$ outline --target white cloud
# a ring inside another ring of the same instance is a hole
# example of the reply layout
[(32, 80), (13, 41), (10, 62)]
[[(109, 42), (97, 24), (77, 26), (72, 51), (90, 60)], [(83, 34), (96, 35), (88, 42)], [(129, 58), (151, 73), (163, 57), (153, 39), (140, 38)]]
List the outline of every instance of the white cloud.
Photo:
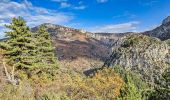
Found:
[(66, 8), (71, 7), (71, 4), (70, 4), (66, 2), (61, 2), (60, 7), (62, 8)]
[(147, 1), (142, 2), (144, 1), (140, 0), (139, 3), (140, 4), (144, 6), (152, 6), (158, 3), (160, 2), (157, 0), (152, 0), (145, 2)]
[(97, 0), (98, 3), (103, 3), (108, 2), (108, 0)]
[(69, 0), (52, 0), (50, 1), (59, 2), (67, 2)]
[(52, 0), (50, 1), (56, 2), (60, 4), (60, 8), (69, 8), (77, 10), (82, 10), (86, 8), (86, 7), (87, 6), (83, 5), (83, 1), (79, 1), (78, 4), (79, 5), (74, 5), (70, 3), (69, 4), (69, 0)]
[[(0, 20), (6, 21), (10, 21), (8, 20), (13, 17), (21, 16), (28, 21), (28, 25), (30, 23), (34, 23), (36, 26), (36, 24), (41, 22), (43, 23), (45, 21), (46, 22), (58, 24), (64, 23), (70, 21), (73, 17), (72, 15), (61, 12), (55, 11), (57, 10), (52, 10), (39, 7), (34, 6), (29, 2), (25, 0), (25, 2), (20, 3), (9, 1), (8, 3), (2, 2), (0, 2)], [(42, 22), (43, 19), (44, 21)], [(38, 20), (39, 18), (39, 22)]]
[(81, 6), (77, 6), (73, 7), (73, 9), (80, 10), (82, 10), (86, 8), (86, 6), (82, 5)]
[(73, 19), (74, 16), (70, 14), (48, 9), (39, 7), (32, 5), (32, 3), (25, 0), (24, 1), (20, 3), (8, 0), (4, 0), (0, 2), (0, 30), (5, 30), (1, 27), (5, 24), (9, 23), (11, 19), (11, 18), (20, 16), (24, 18), (27, 22), (28, 25), (33, 26), (44, 23), (62, 24), (66, 23)]
[(112, 17), (115, 19), (120, 18), (128, 18), (132, 19), (137, 17), (137, 15), (133, 14), (128, 11), (127, 11), (123, 13)]
[(0, 39), (4, 38), (5, 34), (3, 33), (8, 30), (6, 29), (5, 29), (0, 26)]
[(129, 32), (133, 32), (137, 31), (137, 25), (140, 23), (137, 21), (133, 21), (131, 22), (124, 23), (118, 24), (112, 24), (101, 26), (96, 26), (95, 28), (91, 29), (89, 29), (90, 31), (95, 32), (103, 32), (114, 33)]

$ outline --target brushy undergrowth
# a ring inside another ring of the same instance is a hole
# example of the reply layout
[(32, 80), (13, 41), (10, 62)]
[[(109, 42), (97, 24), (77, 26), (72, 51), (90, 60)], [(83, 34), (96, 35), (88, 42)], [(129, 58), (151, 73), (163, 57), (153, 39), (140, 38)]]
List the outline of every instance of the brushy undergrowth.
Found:
[(21, 82), (18, 86), (8, 85), (4, 88), (3, 92), (0, 93), (0, 98), (6, 100), (56, 100), (104, 100), (115, 99), (119, 94), (120, 96), (120, 90), (124, 84), (123, 80), (121, 78), (118, 74), (115, 73), (113, 69), (104, 69), (99, 71), (94, 75), (88, 77), (76, 72), (72, 71), (63, 71), (65, 72), (58, 71), (58, 72), (55, 77), (54, 75), (53, 78), (55, 79), (52, 79), (48, 78), (48, 75), (40, 74), (43, 76), (35, 76), (30, 79), (26, 79)]

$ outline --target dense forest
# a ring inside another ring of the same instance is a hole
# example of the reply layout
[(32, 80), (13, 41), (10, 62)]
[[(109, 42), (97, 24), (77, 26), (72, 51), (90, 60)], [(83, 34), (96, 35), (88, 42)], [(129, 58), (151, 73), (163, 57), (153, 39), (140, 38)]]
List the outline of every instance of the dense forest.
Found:
[[(42, 25), (36, 32), (32, 32), (22, 17), (13, 18), (10, 24), (4, 26), (10, 30), (5, 32), (6, 38), (0, 41), (0, 67), (2, 75), (0, 77), (0, 99), (3, 100), (170, 100), (170, 65), (153, 84), (145, 80), (141, 75), (141, 74), (135, 71), (127, 69), (119, 65), (107, 66), (98, 66), (91, 74), (87, 75), (76, 71), (72, 69), (63, 69), (59, 63), (53, 42), (52, 43), (51, 35), (46, 31), (46, 27)], [(139, 41), (134, 38), (130, 38), (130, 41), (126, 41), (122, 47), (128, 47), (134, 44)], [(170, 44), (169, 39), (165, 43)]]

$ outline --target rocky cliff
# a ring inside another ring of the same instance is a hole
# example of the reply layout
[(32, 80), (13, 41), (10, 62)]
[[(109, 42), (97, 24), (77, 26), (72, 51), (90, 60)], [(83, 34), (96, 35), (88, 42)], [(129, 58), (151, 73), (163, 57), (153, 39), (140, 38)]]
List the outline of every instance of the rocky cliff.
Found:
[(113, 52), (108, 60), (106, 61), (104, 66), (109, 66), (120, 65), (127, 69), (132, 70), (133, 70), (140, 73), (143, 77), (145, 79), (149, 81), (149, 82), (153, 82), (156, 79), (158, 79), (160, 74), (167, 68), (169, 63), (170, 63), (168, 59), (170, 59), (169, 54), (169, 46), (164, 42), (163, 42), (156, 38), (154, 38), (139, 34), (131, 34), (123, 37), (114, 45), (112, 50)]
[(162, 40), (166, 40), (170, 38), (170, 16), (168, 17), (167, 18), (163, 20), (162, 24), (158, 27), (152, 30), (141, 33), (148, 36), (149, 36), (158, 38)]
[[(80, 29), (76, 29), (72, 28), (59, 25), (49, 24), (51, 23), (46, 23), (41, 25), (44, 25), (47, 29), (47, 30), (51, 35), (53, 37), (57, 38), (71, 40), (69, 41), (75, 40), (74, 36), (77, 35), (82, 34), (80, 35), (84, 35), (87, 38), (91, 38), (95, 39), (99, 41), (105, 45), (110, 46), (112, 46), (114, 42), (116, 42), (118, 39), (126, 34), (129, 34), (127, 33), (96, 33), (88, 32), (84, 30)], [(35, 32), (38, 28), (39, 26), (32, 28), (32, 31)]]
[[(93, 37), (94, 35), (93, 33), (87, 32), (83, 30), (75, 29), (58, 25), (50, 24), (41, 24), (45, 26), (47, 30), (51, 35), (53, 41), (54, 47), (55, 45), (57, 55), (60, 62), (61, 68), (65, 68), (67, 66), (70, 68), (75, 68), (75, 70), (80, 69), (89, 69), (89, 67), (96, 66), (102, 66), (107, 57), (111, 54), (111, 46), (110, 46), (99, 39), (95, 38), (97, 37)], [(32, 28), (32, 32), (33, 30), (35, 32), (38, 28), (39, 26)]]
[[(47, 24), (41, 24), (46, 27), (47, 31), (51, 34), (53, 40), (54, 46), (55, 44), (57, 54), (60, 61), (68, 60), (72, 61), (76, 61), (76, 59), (88, 58), (84, 61), (86, 62), (99, 60), (103, 62), (104, 61), (108, 58), (108, 59), (105, 64), (108, 65), (114, 65), (118, 64), (130, 69), (137, 69), (141, 73), (150, 73), (153, 71), (150, 69), (155, 69), (157, 68), (161, 70), (154, 70), (154, 73), (159, 72), (161, 73), (164, 69), (166, 65), (167, 62), (170, 62), (168, 58), (167, 60), (168, 54), (168, 49), (169, 47), (163, 42), (162, 42), (158, 39), (164, 40), (168, 40), (170, 37), (170, 17), (167, 17), (162, 23), (160, 26), (150, 31), (144, 32), (142, 33), (137, 35), (134, 33), (93, 33), (82, 30), (71, 28), (63, 26), (46, 23)], [(37, 30), (39, 26), (32, 28), (32, 32)], [(148, 74), (147, 77), (151, 76)]]

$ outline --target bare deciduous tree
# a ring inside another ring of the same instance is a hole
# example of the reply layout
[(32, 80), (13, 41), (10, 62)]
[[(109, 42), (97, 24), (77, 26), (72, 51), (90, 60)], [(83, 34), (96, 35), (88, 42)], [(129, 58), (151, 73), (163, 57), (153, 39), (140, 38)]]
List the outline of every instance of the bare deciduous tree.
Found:
[(14, 74), (15, 69), (15, 65), (12, 66), (12, 69), (10, 73), (9, 73), (6, 65), (7, 65), (5, 61), (5, 59), (2, 60), (4, 70), (5, 72), (6, 78), (7, 76), (7, 81), (12, 84), (15, 85), (19, 84), (19, 80), (15, 78), (15, 72)]

